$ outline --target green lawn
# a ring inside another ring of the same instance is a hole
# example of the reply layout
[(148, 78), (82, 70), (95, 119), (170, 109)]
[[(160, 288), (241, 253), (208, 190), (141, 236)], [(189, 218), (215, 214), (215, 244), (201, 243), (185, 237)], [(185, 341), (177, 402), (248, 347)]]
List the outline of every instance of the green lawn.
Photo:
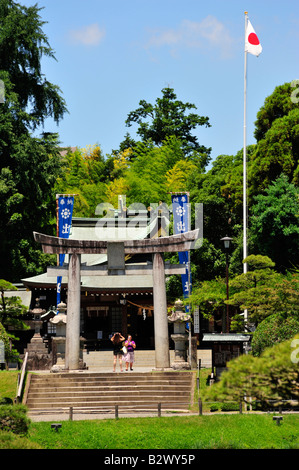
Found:
[[(61, 421), (62, 427), (58, 432), (52, 431), (50, 422), (32, 422), (27, 437), (20, 437), (10, 433), (0, 431), (0, 449), (40, 448), (45, 449), (299, 449), (299, 414), (284, 414), (282, 423), (279, 427), (274, 423), (272, 414), (265, 413), (253, 414), (212, 414), (200, 416), (180, 416), (137, 418), (130, 418), (78, 421)], [(16, 389), (17, 373), (0, 371), (0, 397), (14, 398)]]
[(16, 397), (17, 391), (17, 385), (18, 371), (10, 371), (0, 370), (0, 398), (9, 398), (12, 400)]
[(47, 449), (217, 449), (299, 449), (299, 415), (285, 415), (280, 426), (274, 423), (271, 414), (254, 414), (250, 415), (228, 414), (221, 415), (213, 415), (182, 417), (140, 418), (128, 418), (82, 421), (62, 421), (62, 428), (57, 432), (52, 430), (49, 422), (32, 423), (29, 434), (29, 441)]

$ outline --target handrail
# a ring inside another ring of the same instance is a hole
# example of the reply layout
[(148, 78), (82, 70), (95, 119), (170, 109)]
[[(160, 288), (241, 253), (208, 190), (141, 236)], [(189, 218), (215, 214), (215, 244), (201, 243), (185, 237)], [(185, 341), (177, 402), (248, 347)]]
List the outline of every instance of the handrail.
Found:
[(28, 352), (26, 352), (22, 366), (21, 373), (21, 377), (18, 386), (17, 395), (14, 402), (19, 403), (21, 397), (23, 386), (24, 379), (27, 363), (28, 356)]

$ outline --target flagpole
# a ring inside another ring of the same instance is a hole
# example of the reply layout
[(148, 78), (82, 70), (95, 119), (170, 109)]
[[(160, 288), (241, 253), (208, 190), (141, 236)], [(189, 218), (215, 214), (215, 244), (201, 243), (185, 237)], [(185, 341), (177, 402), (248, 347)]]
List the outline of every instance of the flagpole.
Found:
[[(247, 125), (246, 121), (247, 115), (247, 52), (244, 43), (244, 117), (243, 140), (243, 259), (247, 258), (247, 147), (246, 149), (247, 143), (246, 144), (247, 137)], [(248, 19), (247, 12), (245, 12), (245, 42), (246, 40), (246, 35), (247, 25)], [(247, 273), (247, 263), (244, 263), (243, 273)]]
[[(244, 117), (243, 140), (243, 261), (247, 256), (247, 155), (246, 142), (247, 126), (246, 122), (247, 106), (246, 107), (247, 101), (247, 51), (245, 45), (246, 39), (246, 35), (248, 20), (248, 12), (245, 11), (245, 23), (244, 46)], [(247, 273), (247, 263), (243, 263), (243, 274)], [(244, 318), (245, 326), (247, 323), (247, 309), (244, 312)]]

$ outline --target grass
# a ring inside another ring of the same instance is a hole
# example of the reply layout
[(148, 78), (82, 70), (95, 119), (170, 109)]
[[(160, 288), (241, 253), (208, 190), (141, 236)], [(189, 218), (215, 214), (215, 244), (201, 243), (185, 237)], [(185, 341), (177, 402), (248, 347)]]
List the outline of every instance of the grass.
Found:
[[(32, 422), (27, 436), (22, 437), (9, 433), (0, 431), (0, 449), (167, 449), (299, 449), (299, 414), (284, 414), (281, 426), (277, 426), (273, 421), (272, 414), (235, 414), (214, 414), (199, 416), (180, 416), (137, 418), (129, 418), (77, 421), (62, 421), (62, 427), (58, 432), (51, 430), (51, 422)], [(0, 397), (14, 398), (16, 393), (17, 371), (0, 371)], [(201, 389), (204, 385), (205, 377), (202, 377)]]
[(37, 444), (46, 449), (299, 449), (299, 436), (298, 431), (299, 417), (295, 415), (285, 415), (282, 423), (279, 427), (273, 422), (272, 415), (268, 414), (253, 415), (233, 415), (223, 414), (204, 416), (145, 418), (128, 418), (82, 421), (63, 421), (61, 429), (57, 432), (52, 430), (49, 422), (32, 423), (28, 437), (31, 442)]
[(17, 391), (17, 387), (18, 371), (12, 371), (0, 370), (0, 398), (8, 398), (12, 400), (16, 397)]

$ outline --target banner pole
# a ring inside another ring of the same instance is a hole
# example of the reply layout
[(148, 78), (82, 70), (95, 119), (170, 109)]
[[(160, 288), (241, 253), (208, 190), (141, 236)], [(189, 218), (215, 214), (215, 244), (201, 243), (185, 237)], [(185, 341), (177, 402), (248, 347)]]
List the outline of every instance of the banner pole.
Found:
[[(60, 228), (64, 229), (63, 228), (63, 224), (61, 228), (60, 226), (59, 220), (60, 218), (60, 199), (63, 198), (72, 198), (72, 207), (73, 205), (74, 203), (74, 199), (77, 194), (56, 194), (56, 229), (57, 237), (59, 238), (61, 234), (60, 233)], [(61, 294), (62, 276), (57, 276), (57, 282), (56, 305), (56, 314), (58, 314), (58, 310), (57, 307), (59, 304), (61, 300)], [(63, 262), (65, 255), (59, 255), (58, 253), (57, 258), (57, 266), (60, 266), (61, 262), (63, 265)], [(73, 209), (73, 206), (70, 213), (71, 215), (70, 216), (69, 227), (66, 227), (68, 233), (64, 232), (67, 236), (68, 239), (71, 224)]]

